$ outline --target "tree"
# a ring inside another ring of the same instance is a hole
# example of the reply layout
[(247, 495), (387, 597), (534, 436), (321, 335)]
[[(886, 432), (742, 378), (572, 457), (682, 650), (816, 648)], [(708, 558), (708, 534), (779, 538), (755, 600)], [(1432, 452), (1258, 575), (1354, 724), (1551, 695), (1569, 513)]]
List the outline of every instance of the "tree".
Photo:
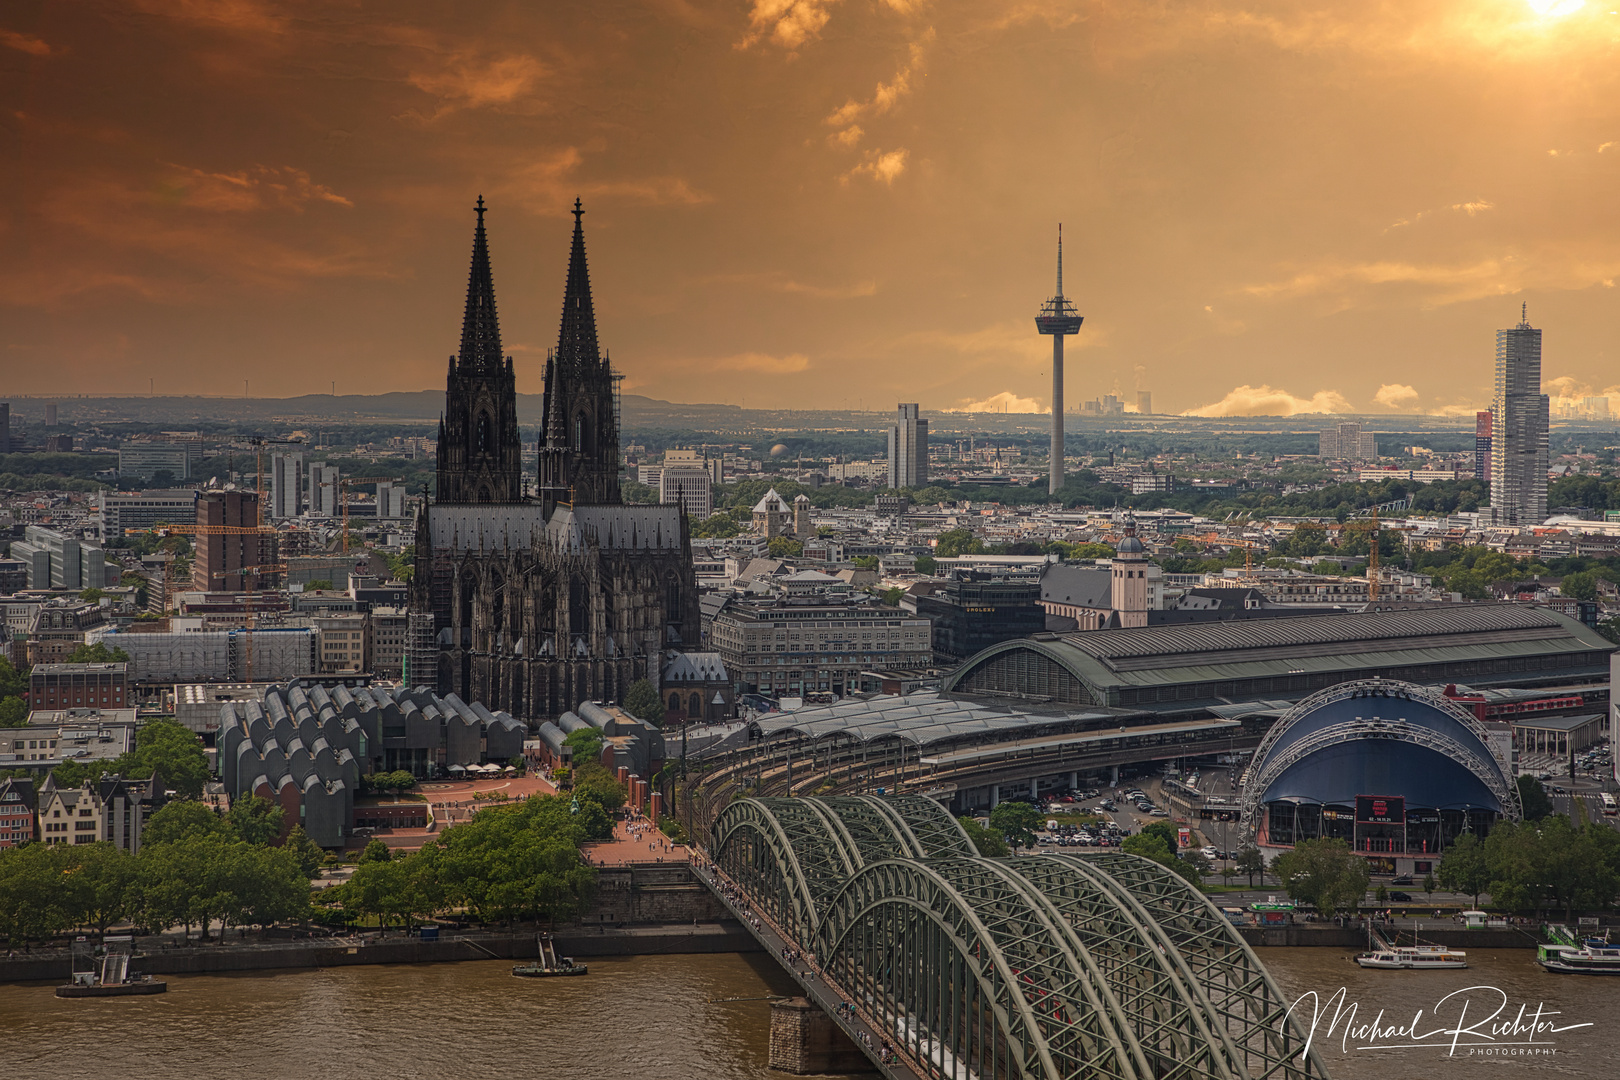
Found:
[(802, 554), (803, 546), (800, 541), (786, 536), (778, 536), (770, 539), (767, 546), (768, 556), (774, 559), (785, 559), (794, 558)]
[(1254, 878), (1256, 874), (1263, 873), (1266, 867), (1263, 853), (1256, 846), (1248, 845), (1238, 851), (1235, 863), (1236, 870), (1247, 875), (1250, 887), (1254, 887)]
[(984, 544), (966, 528), (957, 528), (940, 533), (936, 539), (935, 554), (936, 558), (947, 558), (984, 553)]
[(329, 579), (314, 579), (305, 583), (304, 587), (305, 591), (331, 591), (335, 588), (333, 582)]
[(128, 852), (110, 843), (102, 842), (85, 845), (77, 845), (64, 849), (68, 864), (62, 880), (62, 901), (73, 924), (93, 929), (99, 935), (104, 935), (108, 927), (127, 916), (137, 874), (136, 858)]
[(854, 567), (859, 569), (878, 570), (880, 567), (880, 561), (878, 557), (873, 555), (856, 556), (852, 561)]
[(1272, 869), (1291, 898), (1311, 905), (1324, 915), (1354, 907), (1366, 892), (1370, 876), (1365, 858), (1355, 853), (1342, 839), (1304, 840), (1274, 860)]
[(1598, 594), (1597, 575), (1589, 571), (1581, 571), (1566, 575), (1560, 583), (1559, 590), (1561, 595), (1579, 600), (1597, 600)]
[(114, 760), (108, 770), (127, 777), (148, 776), (156, 772), (163, 783), (188, 800), (200, 798), (210, 774), (207, 758), (196, 734), (172, 719), (150, 721), (136, 733), (136, 749)]
[(934, 575), (938, 564), (934, 558), (927, 556), (920, 556), (914, 562), (914, 571), (920, 574), (927, 575)]
[(1554, 808), (1539, 779), (1529, 774), (1522, 774), (1516, 779), (1516, 784), (1523, 809), (1523, 818), (1527, 821), (1540, 820), (1552, 814)]
[(306, 879), (312, 879), (318, 875), (325, 859), (325, 852), (309, 836), (302, 825), (295, 825), (283, 845), (283, 849), (290, 853)]
[(79, 599), (86, 602), (93, 603), (99, 602), (105, 595), (104, 589), (94, 587), (90, 587), (82, 590), (79, 594)]
[[(1162, 865), (1196, 885), (1201, 881), (1207, 862), (1200, 857), (1196, 861), (1178, 856), (1173, 830), (1168, 841), (1163, 831), (1150, 827), (1134, 835), (1126, 838), (1120, 847), (1124, 852), (1150, 859)], [(1160, 821), (1154, 825), (1166, 825)]]
[(359, 865), (363, 866), (373, 863), (390, 861), (393, 856), (392, 850), (382, 841), (378, 839), (372, 839), (365, 846), (359, 860)]
[[(573, 777), (575, 798), (582, 804), (592, 803), (604, 810), (604, 817), (622, 808), (627, 798), (625, 787), (603, 766), (596, 762), (589, 762), (576, 766)], [(589, 839), (604, 839), (612, 833), (610, 821), (604, 836), (599, 825), (588, 826)]]
[(639, 679), (631, 685), (627, 692), (623, 706), (626, 712), (648, 723), (661, 724), (665, 713), (664, 703), (657, 690), (648, 679)]
[(564, 745), (572, 748), (574, 761), (577, 767), (582, 767), (586, 764), (593, 763), (599, 764), (603, 746), (603, 737), (600, 731), (593, 727), (586, 727), (569, 733), (564, 740)]
[(1479, 896), (1489, 887), (1491, 876), (1484, 849), (1476, 834), (1470, 830), (1462, 833), (1447, 848), (1440, 864), (1438, 878), (1440, 886), (1450, 891), (1472, 895), (1475, 907), (1479, 905)]
[(198, 802), (175, 800), (167, 803), (152, 814), (143, 831), (143, 844), (147, 846), (173, 843), (192, 833), (219, 833), (226, 829), (224, 819), (204, 804)]
[(121, 648), (110, 648), (102, 641), (91, 644), (85, 644), (77, 647), (68, 655), (67, 662), (72, 663), (130, 663), (129, 654)]
[(27, 726), (29, 710), (25, 701), (19, 697), (7, 697), (0, 701), (0, 727), (14, 728)]
[(1432, 894), (1437, 886), (1437, 882), (1433, 873), (1427, 873), (1422, 882), (1422, 886), (1428, 899), (1432, 900)]
[(268, 844), (280, 835), (284, 814), (282, 807), (261, 795), (235, 801), (225, 816), (226, 824), (235, 837), (250, 844), (261, 846)]
[(1013, 846), (1033, 847), (1035, 842), (1035, 832), (1041, 827), (1043, 820), (1039, 811), (1028, 803), (1017, 801), (1006, 801), (998, 804), (989, 815), (990, 828), (1008, 839)]
[(693, 538), (729, 538), (738, 535), (741, 528), (740, 524), (730, 513), (718, 512), (692, 527)]
[(1003, 836), (995, 830), (981, 825), (974, 817), (962, 816), (957, 819), (981, 856), (995, 858), (1006, 857), (1010, 854), (1010, 850)]

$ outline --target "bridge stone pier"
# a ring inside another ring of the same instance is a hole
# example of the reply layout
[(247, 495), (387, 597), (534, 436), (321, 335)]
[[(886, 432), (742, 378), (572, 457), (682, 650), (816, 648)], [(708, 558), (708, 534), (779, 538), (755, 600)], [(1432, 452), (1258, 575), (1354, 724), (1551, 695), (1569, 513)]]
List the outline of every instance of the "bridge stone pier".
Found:
[(997, 859), (980, 857), (955, 819), (931, 798), (900, 796), (733, 799), (715, 818), (701, 878), (793, 976), (803, 996), (773, 1008), (772, 1066), (839, 1069), (840, 1034), (886, 1077), (968, 1080), (1314, 1080), (1328, 1076), (1276, 985), (1229, 921), (1199, 890), (1157, 862), (1118, 852)]
[(772, 1002), (768, 1065), (772, 1069), (798, 1075), (845, 1074), (871, 1071), (871, 1066), (865, 1054), (820, 1006), (802, 996)]

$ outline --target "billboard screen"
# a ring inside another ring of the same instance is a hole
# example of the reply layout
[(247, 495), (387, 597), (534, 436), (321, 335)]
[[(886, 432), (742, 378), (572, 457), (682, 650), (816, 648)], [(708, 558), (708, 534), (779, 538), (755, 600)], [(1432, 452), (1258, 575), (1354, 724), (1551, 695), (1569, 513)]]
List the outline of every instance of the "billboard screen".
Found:
[(1356, 796), (1356, 821), (1362, 823), (1405, 824), (1404, 796)]

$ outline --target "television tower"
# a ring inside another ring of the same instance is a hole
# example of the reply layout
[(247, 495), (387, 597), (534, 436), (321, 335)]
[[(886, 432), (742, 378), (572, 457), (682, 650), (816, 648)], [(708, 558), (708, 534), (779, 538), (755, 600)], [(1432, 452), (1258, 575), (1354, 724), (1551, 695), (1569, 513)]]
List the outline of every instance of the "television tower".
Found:
[(1051, 453), (1049, 491), (1055, 497), (1064, 482), (1063, 376), (1064, 337), (1078, 333), (1083, 320), (1077, 313), (1074, 304), (1063, 295), (1061, 223), (1059, 224), (1058, 237), (1057, 280), (1056, 294), (1045, 303), (1035, 321), (1039, 334), (1053, 336), (1052, 374), (1053, 378)]

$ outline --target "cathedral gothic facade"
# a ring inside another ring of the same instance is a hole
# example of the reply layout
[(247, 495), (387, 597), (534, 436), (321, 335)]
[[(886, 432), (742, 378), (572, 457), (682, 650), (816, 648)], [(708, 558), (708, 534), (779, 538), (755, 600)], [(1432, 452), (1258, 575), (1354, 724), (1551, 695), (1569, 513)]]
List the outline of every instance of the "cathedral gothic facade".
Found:
[(531, 722), (557, 717), (584, 701), (621, 702), (633, 682), (646, 677), (657, 687), (665, 656), (699, 644), (700, 617), (688, 526), (680, 506), (624, 505), (619, 488), (618, 377), (598, 343), (578, 199), (558, 343), (546, 360), (537, 483), (531, 494), (522, 472), (513, 360), (502, 353), (482, 199), (479, 200), (460, 354), (450, 357), (445, 408), (440, 421), (435, 495), (417, 519), (409, 681), (436, 683), (436, 690)]

